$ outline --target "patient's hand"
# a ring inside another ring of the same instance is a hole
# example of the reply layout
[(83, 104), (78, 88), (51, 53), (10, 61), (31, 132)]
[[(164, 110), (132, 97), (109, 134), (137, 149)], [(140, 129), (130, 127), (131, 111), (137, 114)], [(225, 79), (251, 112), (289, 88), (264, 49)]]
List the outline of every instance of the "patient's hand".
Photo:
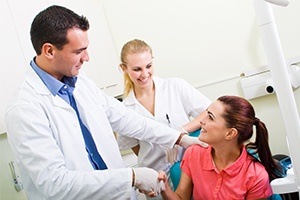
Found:
[(159, 171), (158, 174), (158, 181), (163, 181), (164, 183), (167, 182), (167, 176), (165, 172), (163, 171)]

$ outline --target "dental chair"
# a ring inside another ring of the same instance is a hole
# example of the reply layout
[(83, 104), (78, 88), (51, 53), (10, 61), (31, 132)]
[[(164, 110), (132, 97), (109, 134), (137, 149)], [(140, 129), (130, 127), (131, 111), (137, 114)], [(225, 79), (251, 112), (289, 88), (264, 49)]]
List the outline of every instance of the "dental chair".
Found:
[[(174, 188), (174, 192), (177, 188), (180, 180), (181, 172), (180, 165), (180, 161), (178, 161), (174, 163), (170, 169), (170, 177)], [(200, 129), (198, 130), (197, 130), (193, 132), (189, 133), (189, 136), (198, 137), (200, 133)]]
[(274, 159), (278, 161), (281, 166), (286, 170), (282, 177), (280, 177), (271, 181), (271, 185), (274, 193), (280, 194), (282, 200), (294, 200), (298, 199), (299, 200), (299, 194), (297, 185), (295, 182), (295, 177), (294, 172), (292, 166), (291, 158), (289, 156), (281, 154), (277, 154), (273, 156)]

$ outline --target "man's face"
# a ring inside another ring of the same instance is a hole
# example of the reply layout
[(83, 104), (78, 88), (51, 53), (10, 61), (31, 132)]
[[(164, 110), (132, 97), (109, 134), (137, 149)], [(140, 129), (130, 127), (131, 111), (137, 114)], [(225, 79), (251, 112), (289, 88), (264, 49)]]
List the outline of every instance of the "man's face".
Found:
[(58, 79), (59, 81), (64, 76), (72, 77), (77, 76), (81, 67), (83, 63), (89, 61), (89, 56), (87, 50), (88, 45), (89, 43), (87, 31), (84, 31), (80, 29), (70, 29), (67, 34), (68, 43), (62, 47), (64, 48), (60, 50), (59, 50), (55, 47), (54, 46), (52, 65), (51, 63), (52, 70), (51, 75)]

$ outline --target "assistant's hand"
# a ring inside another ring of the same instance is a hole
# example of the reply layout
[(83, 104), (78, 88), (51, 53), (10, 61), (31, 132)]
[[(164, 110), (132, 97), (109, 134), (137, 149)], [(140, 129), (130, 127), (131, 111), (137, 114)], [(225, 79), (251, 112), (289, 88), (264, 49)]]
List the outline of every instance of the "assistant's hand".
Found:
[(187, 136), (189, 135), (184, 134), (181, 139), (179, 143), (179, 145), (185, 148), (187, 148), (192, 145), (196, 144), (200, 145), (205, 148), (209, 147), (208, 146), (208, 144), (203, 142), (197, 137)]
[(133, 170), (135, 179), (134, 180), (134, 187), (138, 188), (140, 192), (152, 197), (156, 196), (161, 193), (162, 190), (164, 190), (165, 186), (163, 182), (158, 180), (158, 172), (155, 171), (155, 170), (145, 167), (140, 167), (136, 168), (132, 168)]
[(170, 163), (172, 166), (176, 161), (180, 161), (179, 160), (178, 156), (180, 147), (179, 145), (176, 145), (172, 148), (167, 147), (164, 149), (166, 156), (166, 161)]

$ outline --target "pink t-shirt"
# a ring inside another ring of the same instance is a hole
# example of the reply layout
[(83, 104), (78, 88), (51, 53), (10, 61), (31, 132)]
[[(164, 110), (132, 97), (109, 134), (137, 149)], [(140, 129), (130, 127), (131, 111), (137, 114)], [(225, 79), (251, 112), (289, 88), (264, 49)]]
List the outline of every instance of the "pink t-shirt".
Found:
[(236, 200), (241, 199), (251, 199), (266, 198), (272, 195), (272, 190), (269, 181), (268, 174), (262, 164), (258, 162), (255, 162), (253, 157), (249, 155), (244, 147), (241, 155), (234, 163), (219, 172), (214, 166), (211, 154), (212, 147), (210, 146), (206, 149), (201, 147), (198, 145), (194, 145), (186, 150), (181, 165), (182, 171), (193, 180), (193, 200), (224, 199), (232, 199)]

